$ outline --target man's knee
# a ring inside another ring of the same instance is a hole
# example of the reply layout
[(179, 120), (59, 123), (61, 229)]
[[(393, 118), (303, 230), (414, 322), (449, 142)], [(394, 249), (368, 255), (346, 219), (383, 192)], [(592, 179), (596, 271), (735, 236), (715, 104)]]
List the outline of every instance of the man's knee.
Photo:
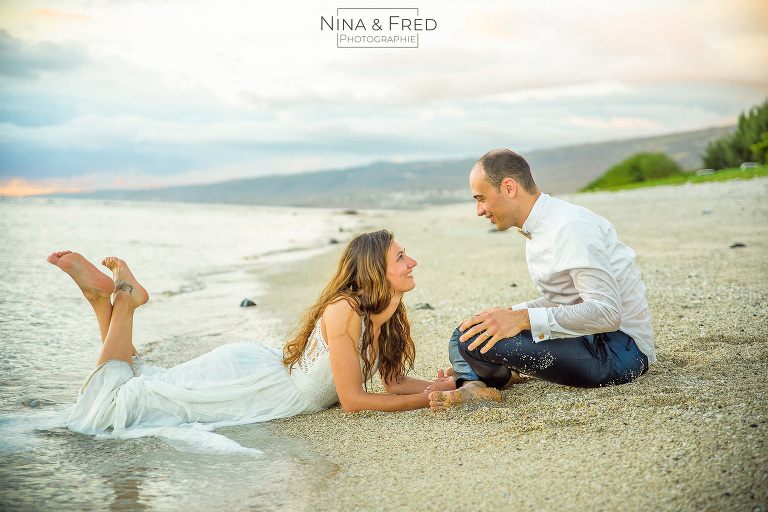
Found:
[(448, 343), (448, 348), (449, 358), (452, 364), (462, 360), (464, 360), (459, 347), (463, 344), (458, 340), (462, 334), (458, 326), (453, 333)]
[(454, 330), (449, 343), (458, 343), (460, 337), (463, 333), (460, 328), (460, 326), (457, 326), (455, 330)]
[(475, 356), (479, 353), (479, 347), (474, 350), (469, 350), (469, 346), (475, 339), (478, 335), (472, 337), (463, 342), (458, 339), (463, 333), (457, 329), (458, 335), (456, 338), (458, 351), (462, 358), (466, 359), (479, 359)]

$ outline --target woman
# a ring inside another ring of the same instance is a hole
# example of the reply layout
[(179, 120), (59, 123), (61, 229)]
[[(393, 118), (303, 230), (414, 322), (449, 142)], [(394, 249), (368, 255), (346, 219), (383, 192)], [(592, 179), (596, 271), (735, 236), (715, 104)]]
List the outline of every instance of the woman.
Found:
[[(238, 343), (222, 346), (207, 354), (170, 369), (148, 368), (131, 344), (134, 310), (148, 301), (148, 294), (133, 276), (125, 262), (110, 256), (102, 262), (113, 272), (114, 282), (79, 254), (65, 251), (52, 254), (47, 260), (72, 276), (94, 309), (102, 335), (103, 346), (95, 368), (82, 387), (68, 422), (68, 428), (80, 433), (131, 437), (156, 433), (156, 427), (190, 426), (207, 430), (222, 426), (257, 422), (320, 411), (340, 401), (345, 411), (375, 410), (396, 411), (427, 407), (429, 391), (455, 389), (453, 379), (442, 374), (433, 382), (406, 376), (414, 360), (415, 351), (402, 298), (404, 293), (416, 287), (411, 273), (416, 263), (390, 233), (384, 230), (357, 236), (347, 244), (336, 271), (315, 305), (308, 309), (296, 336), (287, 343), (283, 352), (255, 343)], [(366, 385), (377, 369), (388, 395), (369, 392)]]

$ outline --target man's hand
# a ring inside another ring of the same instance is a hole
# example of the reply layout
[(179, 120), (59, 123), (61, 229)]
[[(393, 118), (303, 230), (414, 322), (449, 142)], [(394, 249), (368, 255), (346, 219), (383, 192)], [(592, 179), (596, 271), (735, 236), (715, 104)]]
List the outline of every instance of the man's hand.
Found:
[(530, 322), (527, 309), (515, 310), (497, 308), (491, 308), (480, 313), (465, 321), (460, 325), (460, 329), (464, 332), (460, 338), (460, 342), (465, 342), (477, 334), (482, 333), (468, 346), (468, 350), (473, 350), (485, 343), (480, 352), (484, 354), (500, 340), (514, 336), (525, 329), (530, 329)]

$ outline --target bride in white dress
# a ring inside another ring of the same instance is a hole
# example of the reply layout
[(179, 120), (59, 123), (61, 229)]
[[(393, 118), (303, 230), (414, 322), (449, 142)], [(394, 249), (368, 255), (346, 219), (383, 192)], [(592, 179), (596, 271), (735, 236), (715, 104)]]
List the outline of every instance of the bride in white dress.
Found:
[[(340, 402), (345, 411), (398, 411), (429, 407), (429, 391), (455, 389), (454, 379), (439, 372), (435, 382), (407, 376), (416, 354), (402, 296), (416, 286), (411, 272), (417, 264), (387, 230), (359, 235), (347, 243), (336, 272), (314, 305), (308, 309), (295, 338), (289, 340), (282, 352), (256, 343), (233, 343), (170, 369), (148, 368), (132, 345), (133, 312), (150, 298), (122, 260), (111, 256), (101, 262), (113, 272), (114, 281), (77, 253), (66, 251), (51, 254), (47, 260), (71, 275), (96, 313), (103, 343), (95, 369), (85, 381), (66, 424), (71, 430), (100, 437), (158, 435), (176, 427), (207, 430), (223, 426), (257, 422), (320, 411)], [(365, 385), (377, 371), (388, 394), (370, 393)]]

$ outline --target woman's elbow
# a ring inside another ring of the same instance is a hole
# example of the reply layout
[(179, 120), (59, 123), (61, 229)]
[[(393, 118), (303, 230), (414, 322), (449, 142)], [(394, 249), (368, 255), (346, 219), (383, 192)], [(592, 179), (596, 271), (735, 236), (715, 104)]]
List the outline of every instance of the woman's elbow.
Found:
[(344, 399), (340, 399), (340, 404), (342, 408), (345, 413), (360, 412), (368, 409), (365, 404), (363, 400), (358, 399), (354, 398), (346, 398)]
[(355, 413), (362, 412), (368, 410), (369, 410), (369, 408), (362, 406), (357, 405), (355, 406), (344, 407), (344, 405), (342, 405), (343, 412), (346, 413)]

